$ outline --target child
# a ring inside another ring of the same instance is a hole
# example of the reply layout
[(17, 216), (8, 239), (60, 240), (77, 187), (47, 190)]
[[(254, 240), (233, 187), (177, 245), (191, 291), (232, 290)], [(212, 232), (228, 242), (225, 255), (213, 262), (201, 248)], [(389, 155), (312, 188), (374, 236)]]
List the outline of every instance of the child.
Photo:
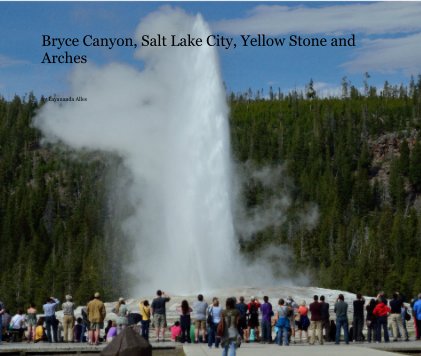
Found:
[(81, 342), (82, 340), (83, 335), (82, 334), (82, 321), (83, 321), (81, 317), (78, 317), (76, 321), (76, 324), (74, 328), (74, 338), (75, 342)]
[(46, 340), (45, 339), (45, 335), (43, 325), (44, 321), (43, 318), (39, 318), (35, 330), (34, 344), (35, 343)]
[(171, 335), (171, 340), (174, 341), (179, 341), (179, 340), (181, 333), (181, 329), (180, 322), (178, 321), (176, 321), (173, 326), (170, 327)]
[(106, 336), (106, 340), (107, 342), (111, 342), (116, 335), (117, 337), (117, 325), (116, 321), (112, 321), (112, 325), (108, 332)]

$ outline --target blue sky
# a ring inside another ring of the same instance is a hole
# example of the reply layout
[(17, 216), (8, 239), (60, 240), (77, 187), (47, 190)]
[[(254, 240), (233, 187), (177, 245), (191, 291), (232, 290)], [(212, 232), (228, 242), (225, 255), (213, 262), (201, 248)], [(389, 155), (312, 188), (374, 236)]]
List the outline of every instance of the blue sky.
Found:
[[(369, 84), (382, 86), (386, 79), (393, 84), (408, 83), (411, 73), (415, 76), (421, 73), (421, 2), (207, 2), (0, 2), (0, 95), (10, 99), (14, 94), (23, 95), (31, 91), (38, 95), (50, 95), (54, 93), (66, 93), (69, 76), (74, 68), (83, 64), (40, 64), (46, 50), (54, 52), (41, 46), (42, 34), (48, 34), (55, 37), (82, 37), (87, 34), (102, 37), (133, 37), (140, 22), (149, 14), (167, 5), (180, 8), (192, 15), (200, 13), (208, 23), (213, 33), (236, 38), (238, 44), (240, 34), (263, 34), (276, 37), (288, 37), (292, 34), (313, 37), (349, 36), (355, 33), (356, 47), (329, 47), (318, 48), (278, 47), (266, 48), (238, 46), (235, 50), (218, 49), (223, 79), (229, 91), (263, 90), (267, 94), (270, 86), (285, 92), (292, 89), (302, 89), (312, 77), (319, 94), (334, 94), (338, 92), (342, 78), (346, 76), (355, 86), (362, 87), (364, 72), (370, 72)], [(134, 56), (135, 52), (132, 48), (119, 48), (109, 49), (80, 47), (67, 50), (73, 54), (86, 54), (90, 64), (103, 65), (113, 62), (122, 62), (141, 69), (143, 64)]]

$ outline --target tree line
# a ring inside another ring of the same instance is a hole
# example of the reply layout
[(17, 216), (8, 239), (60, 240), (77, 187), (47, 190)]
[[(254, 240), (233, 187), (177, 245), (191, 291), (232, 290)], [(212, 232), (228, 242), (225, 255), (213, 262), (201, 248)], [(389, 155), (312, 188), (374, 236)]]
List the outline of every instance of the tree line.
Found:
[[(421, 276), (418, 271), (421, 254), (421, 144), (420, 140), (421, 118), (421, 75), (416, 82), (413, 77), (407, 86), (391, 86), (387, 81), (381, 89), (368, 85), (368, 74), (366, 74), (362, 93), (344, 77), (341, 97), (319, 98), (311, 80), (304, 92), (276, 93), (271, 89), (266, 99), (261, 92), (232, 94), (230, 98), (233, 155), (239, 163), (251, 162), (256, 166), (283, 166), (283, 171), (293, 183), (289, 190), (293, 202), (285, 212), (286, 218), (282, 224), (266, 228), (244, 241), (242, 251), (252, 257), (267, 246), (286, 246), (292, 255), (289, 262), (293, 271), (306, 271), (311, 277), (312, 283), (318, 286), (371, 294), (381, 289), (391, 293), (396, 290), (408, 296), (415, 296), (421, 289)], [(277, 194), (251, 178), (243, 187), (247, 205), (251, 210), (263, 205), (267, 194)], [(318, 211), (318, 223), (312, 229), (306, 226), (302, 213), (309, 204), (316, 204)]]
[[(242, 253), (252, 258), (266, 247), (286, 247), (290, 253), (287, 261), (292, 271), (308, 273), (314, 285), (369, 294), (381, 289), (389, 293), (398, 290), (410, 297), (421, 291), (419, 264), (421, 257), (421, 141), (421, 78), (411, 80), (408, 85), (392, 86), (386, 82), (383, 88), (369, 86), (367, 75), (362, 92), (344, 78), (341, 97), (319, 98), (311, 80), (304, 92), (276, 93), (271, 88), (268, 94), (248, 92), (229, 95), (232, 154), (237, 165), (250, 165), (256, 169), (264, 167), (282, 167), (282, 175), (288, 178), (288, 192), (291, 203), (286, 209), (281, 223), (268, 226), (246, 238), (238, 233)], [(41, 144), (43, 134), (32, 125), (33, 117), (46, 100), (29, 95), (8, 101), (0, 96), (0, 262), (0, 299), (10, 307), (25, 306), (30, 300), (41, 306), (47, 296), (72, 294), (76, 303), (85, 303), (93, 291), (99, 291), (110, 300), (125, 293), (122, 265), (116, 255), (121, 255), (119, 226), (113, 222), (110, 200), (108, 170), (119, 159), (100, 152), (70, 152), (63, 147)], [(283, 180), (270, 188), (252, 177), (248, 177), (242, 184), (242, 198), (249, 212), (260, 208), (271, 196), (278, 195), (286, 188)], [(317, 220), (310, 228), (303, 220), (303, 213), (310, 205), (317, 207)]]

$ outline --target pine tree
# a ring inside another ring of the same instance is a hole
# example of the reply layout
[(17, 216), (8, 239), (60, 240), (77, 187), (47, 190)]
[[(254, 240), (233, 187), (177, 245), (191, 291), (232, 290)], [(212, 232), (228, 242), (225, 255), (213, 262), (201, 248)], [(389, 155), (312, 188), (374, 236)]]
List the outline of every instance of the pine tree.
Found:
[(421, 192), (421, 144), (419, 140), (418, 140), (414, 146), (414, 147), (411, 154), (410, 160), (409, 175), (410, 181), (414, 188), (417, 192)]

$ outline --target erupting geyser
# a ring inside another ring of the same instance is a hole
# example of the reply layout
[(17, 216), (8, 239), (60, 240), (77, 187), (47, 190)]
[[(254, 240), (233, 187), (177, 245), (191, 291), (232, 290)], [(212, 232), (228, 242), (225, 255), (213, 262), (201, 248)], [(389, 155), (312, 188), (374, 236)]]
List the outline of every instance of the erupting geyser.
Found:
[[(114, 152), (121, 156), (131, 173), (130, 203), (134, 208), (134, 215), (122, 222), (126, 236), (136, 240), (135, 265), (129, 267), (140, 279), (132, 288), (133, 296), (143, 293), (152, 294), (158, 288), (180, 293), (204, 290), (242, 282), (238, 280), (241, 271), (234, 234), (231, 204), (231, 165), (229, 131), (227, 117), (228, 111), (218, 63), (216, 50), (208, 45), (197, 47), (142, 47), (136, 54), (146, 65), (141, 72), (123, 65), (112, 64), (100, 69), (87, 64), (79, 65), (71, 80), (72, 84), (71, 95), (87, 97), (87, 102), (47, 103), (34, 121), (50, 142), (60, 140), (74, 149), (97, 149)], [(181, 35), (190, 34), (204, 39), (210, 35), (209, 28), (200, 16), (190, 17), (180, 10), (164, 8), (144, 19), (137, 30), (138, 42), (143, 34)]]

